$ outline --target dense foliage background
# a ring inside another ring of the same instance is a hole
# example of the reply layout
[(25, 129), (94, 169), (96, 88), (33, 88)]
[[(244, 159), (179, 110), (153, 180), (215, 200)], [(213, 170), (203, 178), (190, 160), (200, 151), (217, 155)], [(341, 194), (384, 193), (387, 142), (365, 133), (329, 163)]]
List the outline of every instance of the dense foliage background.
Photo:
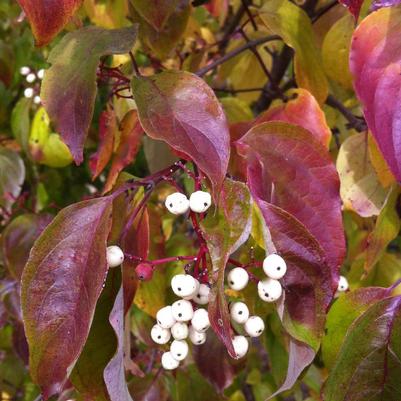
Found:
[[(2, 400), (79, 399), (122, 401), (212, 400), (249, 401), (272, 400), (401, 401), (401, 260), (400, 248), (401, 114), (401, 10), (396, 1), (327, 0), (61, 0), (55, 1), (1, 0), (0, 7), (0, 391)], [(174, 300), (169, 283), (173, 275), (194, 267), (173, 257), (197, 255), (212, 290), (208, 309), (212, 327), (205, 346), (193, 347), (191, 355), (175, 372), (160, 368), (161, 349), (149, 337), (158, 310)], [(254, 282), (240, 293), (224, 287), (224, 272), (237, 264), (250, 269), (256, 281), (261, 277), (260, 261), (271, 251), (283, 255), (289, 270), (282, 282), (284, 295), (276, 305), (260, 301)], [(267, 328), (261, 337), (254, 338), (247, 357), (234, 360), (227, 304), (237, 298), (245, 301), (252, 312), (262, 317)], [(175, 217), (164, 208), (164, 198), (178, 188), (190, 194), (202, 180), (203, 188), (211, 192), (214, 206), (205, 216)], [(120, 268), (107, 270), (106, 244), (119, 244), (129, 257)], [(141, 258), (156, 262), (152, 280), (141, 282), (134, 271)], [(339, 295), (336, 291), (340, 273), (348, 278), (350, 290)]]

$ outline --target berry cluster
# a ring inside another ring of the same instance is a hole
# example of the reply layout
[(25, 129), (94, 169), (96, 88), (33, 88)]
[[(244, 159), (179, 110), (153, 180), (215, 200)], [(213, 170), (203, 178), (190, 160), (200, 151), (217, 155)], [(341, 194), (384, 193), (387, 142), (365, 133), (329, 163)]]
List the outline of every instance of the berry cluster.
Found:
[(168, 343), (173, 336), (173, 340), (168, 351), (163, 353), (161, 361), (164, 369), (169, 370), (176, 369), (181, 361), (187, 357), (189, 350), (187, 338), (195, 345), (202, 345), (206, 340), (206, 331), (211, 327), (207, 310), (198, 306), (195, 310), (194, 305), (206, 305), (208, 301), (210, 289), (206, 284), (202, 284), (196, 279), (190, 275), (186, 274), (178, 274), (173, 277), (171, 281), (171, 285), (173, 292), (181, 298), (170, 305), (166, 306), (159, 310), (156, 316), (157, 324), (154, 325), (151, 331), (151, 337), (155, 343), (162, 345)]
[(41, 99), (39, 95), (40, 86), (35, 84), (36, 81), (41, 81), (44, 76), (44, 69), (40, 69), (40, 70), (36, 72), (29, 67), (25, 66), (20, 68), (20, 74), (25, 77), (27, 83), (32, 85), (25, 88), (24, 93), (25, 98), (33, 98), (33, 102), (36, 104), (41, 104)]
[(189, 209), (196, 213), (203, 213), (207, 211), (211, 205), (211, 195), (207, 192), (199, 190), (191, 194), (189, 200), (186, 195), (180, 192), (176, 192), (168, 196), (165, 201), (165, 205), (168, 210), (175, 215), (179, 215), (187, 213)]

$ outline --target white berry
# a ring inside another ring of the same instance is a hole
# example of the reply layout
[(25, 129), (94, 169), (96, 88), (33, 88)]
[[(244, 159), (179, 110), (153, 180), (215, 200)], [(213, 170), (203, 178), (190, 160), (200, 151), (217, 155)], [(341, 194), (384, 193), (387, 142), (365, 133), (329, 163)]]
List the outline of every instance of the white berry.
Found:
[(197, 192), (192, 193), (189, 200), (189, 206), (192, 211), (198, 213), (202, 213), (209, 209), (212, 203), (211, 196), (208, 192), (200, 191), (195, 191)]
[(189, 333), (189, 330), (187, 324), (183, 322), (176, 322), (171, 328), (171, 333), (174, 339), (177, 340), (183, 340), (187, 338)]
[(191, 276), (188, 277), (192, 277), (195, 283), (195, 287), (194, 291), (192, 291), (190, 295), (186, 296), (181, 297), (186, 300), (193, 300), (193, 299), (197, 294), (199, 290), (200, 284), (200, 282), (196, 279)]
[(29, 73), (26, 77), (26, 81), (29, 83), (33, 83), (36, 79), (36, 75), (33, 73)]
[(239, 291), (245, 288), (248, 283), (249, 279), (249, 276), (246, 270), (240, 267), (236, 267), (229, 272), (227, 279), (229, 286), (234, 290)]
[(348, 290), (349, 286), (348, 282), (345, 276), (340, 276), (338, 285), (338, 289), (336, 289), (340, 292), (344, 292)]
[(116, 267), (122, 264), (124, 260), (124, 254), (120, 247), (119, 247), (115, 245), (107, 247), (107, 255), (106, 257), (108, 266), (111, 268)]
[(171, 355), (172, 354), (173, 358), (177, 360), (177, 361), (181, 361), (185, 359), (188, 355), (189, 349), (187, 342), (182, 340), (175, 340), (171, 343), (170, 350)]
[(231, 319), (235, 322), (241, 324), (243, 324), (248, 320), (249, 316), (249, 310), (246, 304), (242, 302), (233, 302), (230, 307), (230, 311)]
[(257, 337), (261, 335), (264, 330), (265, 326), (263, 320), (258, 316), (252, 316), (244, 323), (244, 328), (247, 334), (251, 337)]
[(193, 326), (190, 326), (189, 331), (189, 337), (191, 341), (194, 345), (200, 345), (205, 343), (206, 339), (206, 333), (204, 332), (199, 332), (195, 330)]
[(39, 104), (41, 103), (41, 99), (39, 95), (37, 95), (33, 98), (35, 99), (33, 100), (35, 104)]
[(169, 329), (176, 323), (172, 313), (172, 307), (170, 306), (165, 306), (157, 312), (156, 316), (157, 322), (162, 328)]
[(268, 302), (273, 302), (277, 300), (281, 297), (282, 293), (282, 287), (279, 281), (273, 279), (267, 278), (267, 279), (259, 281), (258, 286), (258, 292), (259, 296), (263, 301)]
[(29, 67), (25, 66), (24, 66), (20, 68), (20, 74), (24, 76), (28, 75), (30, 72), (31, 71)]
[(40, 69), (37, 73), (38, 78), (42, 80), (44, 77), (45, 70), (44, 69)]
[(195, 302), (200, 305), (206, 305), (209, 301), (210, 287), (205, 284), (200, 284), (199, 289), (197, 293), (193, 298), (194, 302)]
[(163, 353), (161, 360), (162, 365), (165, 370), (173, 370), (179, 367), (179, 361), (175, 359), (170, 351), (168, 352)]
[(32, 98), (34, 93), (34, 92), (33, 88), (26, 88), (24, 91), (24, 97), (27, 98)]
[(203, 309), (197, 309), (194, 313), (193, 317), (191, 321), (192, 326), (196, 331), (200, 332), (204, 332), (210, 327), (210, 323), (208, 314), (207, 310)]
[(183, 297), (193, 297), (199, 289), (199, 282), (194, 278), (190, 275), (184, 274), (178, 274), (173, 277), (171, 281), (171, 285), (173, 292), (178, 296)]
[(237, 358), (241, 358), (245, 356), (248, 351), (249, 345), (248, 341), (245, 336), (239, 335), (234, 337), (232, 341), (235, 353), (236, 353), (237, 357)]
[(191, 302), (190, 302), (186, 300), (178, 300), (172, 304), (172, 310), (173, 316), (177, 322), (183, 322), (190, 321), (192, 318), (194, 313), (193, 308)]
[(185, 214), (189, 209), (189, 201), (185, 194), (177, 192), (168, 196), (165, 201), (165, 205), (168, 210), (173, 214), (178, 215)]
[(151, 332), (151, 337), (154, 342), (161, 345), (161, 344), (165, 344), (170, 340), (171, 336), (170, 330), (162, 328), (162, 327), (156, 324), (152, 327)]
[(287, 270), (287, 266), (286, 263), (282, 257), (276, 254), (270, 254), (264, 259), (263, 264), (263, 269), (266, 275), (271, 278), (276, 280), (280, 279), (285, 275)]

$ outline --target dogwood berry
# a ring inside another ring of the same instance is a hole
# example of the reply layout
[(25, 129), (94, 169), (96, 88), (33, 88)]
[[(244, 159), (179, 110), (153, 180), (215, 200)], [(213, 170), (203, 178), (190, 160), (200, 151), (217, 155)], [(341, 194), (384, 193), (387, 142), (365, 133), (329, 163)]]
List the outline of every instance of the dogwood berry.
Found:
[(173, 292), (178, 296), (183, 297), (191, 297), (195, 295), (199, 287), (199, 283), (196, 279), (189, 275), (185, 274), (178, 274), (173, 277), (171, 281), (171, 285)]
[(39, 104), (41, 103), (41, 99), (39, 95), (37, 95), (33, 98), (35, 99), (33, 100), (35, 104)]
[(199, 332), (204, 332), (210, 327), (210, 323), (208, 314), (207, 310), (203, 309), (197, 309), (194, 313), (193, 317), (191, 321), (191, 324), (194, 329)]
[(24, 91), (24, 97), (27, 98), (32, 98), (34, 93), (34, 92), (33, 88), (26, 88)]
[(170, 306), (165, 306), (157, 312), (156, 317), (158, 325), (165, 329), (170, 329), (176, 322), (173, 316), (172, 311), (172, 307)]
[(276, 280), (280, 279), (286, 274), (287, 268), (286, 263), (282, 257), (276, 254), (270, 254), (264, 259), (263, 264), (263, 269), (266, 275), (271, 278)]
[(206, 339), (206, 333), (204, 332), (199, 332), (195, 330), (193, 326), (190, 326), (189, 331), (189, 337), (191, 341), (194, 345), (200, 345), (205, 343)]
[(172, 354), (173, 358), (177, 360), (177, 361), (181, 361), (185, 359), (188, 355), (189, 349), (187, 342), (182, 340), (175, 340), (171, 343), (170, 350), (171, 355)]
[(171, 352), (169, 351), (164, 353), (163, 354), (161, 360), (162, 365), (165, 370), (173, 370), (179, 367), (179, 361), (175, 359)]
[(189, 206), (192, 211), (196, 213), (202, 213), (206, 211), (210, 207), (212, 202), (211, 197), (211, 196), (208, 192), (200, 191), (195, 191), (197, 192), (192, 193), (189, 200)]
[(241, 358), (245, 356), (248, 351), (249, 345), (248, 341), (244, 336), (240, 335), (233, 337), (232, 341), (235, 353), (236, 353), (237, 357), (237, 358)]
[(165, 205), (168, 210), (173, 214), (178, 215), (185, 214), (189, 209), (189, 201), (185, 194), (178, 192), (177, 192), (168, 196), (165, 201)]
[(239, 291), (245, 288), (248, 283), (249, 279), (249, 276), (246, 270), (240, 267), (236, 267), (230, 271), (227, 278), (229, 286), (234, 290)]
[(144, 281), (149, 281), (152, 279), (153, 275), (153, 267), (151, 264), (147, 263), (141, 263), (137, 265), (135, 269), (136, 274), (139, 280)]
[(250, 337), (257, 337), (261, 335), (264, 330), (265, 326), (263, 320), (258, 316), (252, 316), (244, 323), (244, 328), (247, 333)]
[(190, 301), (184, 300), (178, 300), (172, 304), (172, 313), (175, 320), (179, 322), (183, 322), (190, 321), (192, 318), (194, 313), (192, 305)]
[(28, 75), (30, 72), (31, 71), (29, 67), (25, 66), (24, 66), (20, 68), (20, 74), (24, 76)]
[(195, 289), (191, 294), (187, 296), (183, 296), (182, 298), (186, 300), (194, 300), (192, 299), (196, 296), (199, 291), (200, 284), (199, 281), (191, 276), (188, 276), (193, 278), (195, 283)]
[(29, 83), (33, 83), (36, 79), (36, 75), (33, 73), (29, 73), (26, 77), (26, 81)]
[(106, 254), (107, 263), (110, 268), (116, 267), (122, 264), (124, 260), (124, 254), (120, 247), (114, 245), (112, 246), (107, 247)]
[(158, 344), (165, 344), (170, 340), (171, 336), (170, 330), (162, 328), (162, 327), (157, 324), (152, 327), (151, 332), (151, 337), (154, 342)]
[(273, 302), (277, 300), (281, 297), (282, 293), (282, 287), (279, 281), (269, 278), (259, 281), (258, 286), (258, 292), (259, 296), (263, 301), (268, 302)]
[(189, 330), (187, 324), (183, 322), (176, 322), (171, 328), (171, 333), (174, 339), (177, 340), (183, 340), (187, 338), (189, 333)]
[(194, 302), (195, 302), (200, 305), (206, 305), (209, 301), (210, 287), (205, 284), (200, 284), (199, 289), (197, 293), (193, 298)]
[(41, 81), (44, 77), (45, 70), (44, 69), (40, 69), (37, 73), (37, 76)]
[(243, 324), (248, 320), (249, 316), (249, 310), (246, 304), (242, 302), (233, 302), (230, 307), (230, 311), (231, 319), (235, 322), (241, 324)]
[(345, 276), (340, 276), (339, 280), (338, 287), (337, 291), (342, 292), (344, 292), (348, 290), (349, 286), (348, 282)]

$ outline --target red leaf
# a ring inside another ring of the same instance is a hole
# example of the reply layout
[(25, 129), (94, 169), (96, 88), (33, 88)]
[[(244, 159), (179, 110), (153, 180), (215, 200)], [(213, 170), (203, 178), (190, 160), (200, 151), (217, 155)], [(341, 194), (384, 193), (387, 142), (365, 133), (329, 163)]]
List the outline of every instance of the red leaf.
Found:
[(222, 185), (227, 169), (230, 150), (230, 140), (228, 128), (225, 116), (221, 106), (210, 87), (200, 78), (188, 72), (176, 71), (166, 71), (150, 77), (133, 77), (133, 92), (137, 104), (140, 121), (146, 133), (153, 138), (163, 140), (176, 150), (190, 157), (209, 178), (213, 186), (215, 200)]
[(354, 16), (355, 20), (357, 20), (359, 16), (360, 10), (362, 6), (363, 2), (363, 0), (340, 0), (338, 1), (346, 7), (347, 7), (350, 13)]
[[(229, 313), (224, 291), (224, 285), (225, 269), (229, 256), (239, 248), (247, 239), (250, 233), (251, 227), (251, 199), (249, 191), (246, 185), (226, 178), (220, 196), (217, 211), (213, 213), (209, 213), (201, 225), (208, 248), (213, 267), (213, 285), (210, 297), (208, 310), (211, 326), (217, 335), (227, 348), (228, 352), (232, 357), (236, 357), (232, 342), (232, 337), (230, 319)], [(220, 229), (224, 225), (224, 230)]]
[(338, 272), (345, 255), (345, 242), (342, 222), (341, 205), (339, 194), (339, 179), (334, 165), (326, 148), (319, 143), (310, 132), (300, 127), (280, 122), (272, 122), (254, 126), (238, 143), (238, 151), (248, 159), (248, 179), (253, 195), (280, 207), (291, 214), (303, 224), (316, 239), (325, 253), (326, 258), (332, 271), (334, 287), (338, 278)]
[(101, 173), (106, 166), (112, 156), (114, 143), (114, 139), (117, 129), (118, 129), (117, 124), (116, 116), (114, 110), (110, 108), (102, 112), (100, 116), (99, 123), (99, 141), (98, 148), (97, 152), (93, 154), (90, 158), (89, 162), (89, 166), (91, 171), (93, 181)]
[(97, 300), (102, 290), (102, 286), (107, 273), (106, 252), (106, 242), (111, 224), (112, 197), (104, 197), (74, 204), (62, 210), (49, 225), (35, 243), (32, 249), (22, 277), (21, 300), (25, 329), (30, 351), (30, 371), (32, 378), (41, 388), (45, 399), (61, 391), (71, 368), (74, 364), (82, 350), (88, 335)]
[(282, 121), (301, 126), (311, 132), (320, 143), (327, 148), (329, 145), (331, 137), (331, 131), (327, 124), (324, 112), (323, 111), (314, 97), (306, 89), (298, 88), (289, 93), (290, 99), (289, 101), (278, 106), (269, 109), (258, 117), (252, 126), (265, 122), (274, 121)]
[(107, 55), (128, 53), (133, 46), (137, 33), (137, 27), (133, 26), (120, 29), (109, 30), (92, 26), (88, 26), (65, 35), (62, 39), (51, 51), (48, 60), (51, 66), (46, 72), (42, 85), (41, 96), (42, 102), (55, 126), (55, 128), (69, 148), (77, 165), (83, 161), (83, 147), (92, 118), (97, 90), (96, 73), (100, 57)]
[(48, 44), (64, 27), (82, 4), (83, 0), (48, 0), (44, 1), (30, 0), (18, 0), (18, 2), (25, 13), (28, 19), (35, 37), (37, 47)]
[(123, 118), (120, 129), (121, 133), (119, 144), (114, 156), (108, 177), (105, 186), (104, 192), (108, 192), (112, 188), (116, 181), (118, 174), (128, 165), (133, 162), (140, 147), (141, 140), (143, 135), (143, 129), (140, 124), (136, 110), (131, 110)]
[(354, 84), (357, 95), (363, 105), (364, 113), (367, 123), (386, 161), (397, 180), (401, 182), (401, 155), (400, 150), (401, 138), (400, 123), (401, 119), (400, 102), (401, 77), (400, 73), (401, 51), (399, 44), (399, 39), (401, 32), (401, 10), (397, 8), (385, 8), (373, 13), (363, 20), (354, 33), (352, 41), (350, 56), (350, 69), (354, 78)]

